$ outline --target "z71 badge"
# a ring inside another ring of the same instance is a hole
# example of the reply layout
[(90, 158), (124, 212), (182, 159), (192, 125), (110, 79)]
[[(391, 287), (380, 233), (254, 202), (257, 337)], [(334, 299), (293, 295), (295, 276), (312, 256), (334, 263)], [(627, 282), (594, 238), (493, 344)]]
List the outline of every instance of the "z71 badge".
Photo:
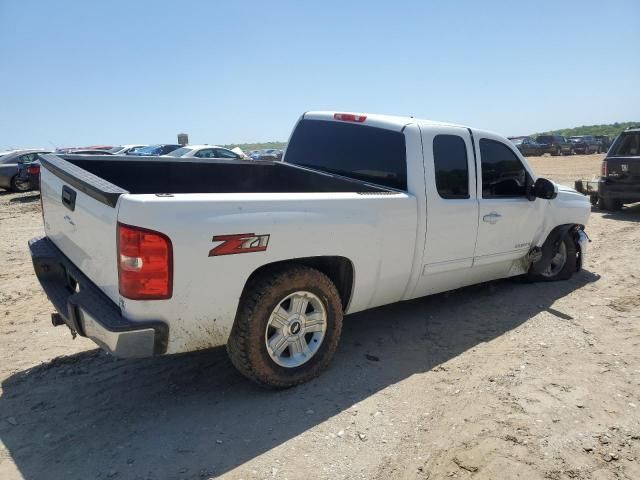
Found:
[(209, 257), (216, 256), (256, 252), (265, 251), (268, 245), (270, 234), (263, 234), (257, 235), (253, 233), (246, 233), (244, 234), (234, 234), (213, 236), (212, 241), (221, 243), (209, 251)]

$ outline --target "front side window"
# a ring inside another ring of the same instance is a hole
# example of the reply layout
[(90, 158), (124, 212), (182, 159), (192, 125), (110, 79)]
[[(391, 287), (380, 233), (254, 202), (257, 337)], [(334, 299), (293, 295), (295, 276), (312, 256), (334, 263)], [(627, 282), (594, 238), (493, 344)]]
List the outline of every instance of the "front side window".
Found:
[(442, 198), (447, 199), (460, 199), (469, 198), (469, 182), (467, 152), (465, 143), (462, 137), (455, 135), (436, 135), (433, 141), (433, 148), (435, 175), (437, 191)]
[(502, 143), (494, 140), (483, 138), (480, 142), (481, 163), (482, 177), (482, 194), (483, 198), (504, 198), (525, 196), (529, 177), (526, 170), (520, 160), (511, 149)]

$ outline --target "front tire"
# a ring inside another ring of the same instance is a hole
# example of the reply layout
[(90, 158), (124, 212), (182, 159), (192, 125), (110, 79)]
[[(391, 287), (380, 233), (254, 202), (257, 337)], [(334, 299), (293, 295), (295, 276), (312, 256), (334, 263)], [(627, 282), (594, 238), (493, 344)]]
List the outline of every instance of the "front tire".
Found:
[(563, 237), (558, 246), (557, 251), (552, 260), (550, 266), (544, 271), (538, 274), (530, 272), (526, 275), (531, 281), (545, 282), (549, 282), (569, 279), (577, 269), (577, 247), (570, 233)]
[(296, 265), (275, 269), (258, 276), (248, 284), (243, 295), (227, 347), (227, 351), (234, 366), (246, 377), (263, 386), (285, 388), (306, 382), (320, 374), (329, 364), (335, 352), (341, 334), (343, 314), (341, 300), (335, 285), (326, 275), (310, 267)]

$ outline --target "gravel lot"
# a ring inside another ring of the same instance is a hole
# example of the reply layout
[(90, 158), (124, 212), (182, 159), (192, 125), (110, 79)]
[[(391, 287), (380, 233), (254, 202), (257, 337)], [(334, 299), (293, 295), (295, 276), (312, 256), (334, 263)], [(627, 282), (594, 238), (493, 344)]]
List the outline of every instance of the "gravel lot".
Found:
[[(253, 479), (429, 479), (452, 478), (495, 479), (640, 479), (640, 203), (613, 215), (594, 210), (587, 231), (592, 241), (584, 270), (570, 281), (550, 284), (527, 284), (512, 280), (494, 282), (356, 314), (346, 319), (341, 345), (330, 370), (311, 383), (285, 391), (265, 391), (249, 383), (234, 370), (222, 348), (187, 355), (131, 361), (117, 360), (97, 350), (92, 342), (81, 338), (72, 341), (68, 329), (50, 327), (50, 307), (33, 274), (25, 242), (42, 233), (39, 197), (34, 193), (0, 195), (0, 479), (198, 479), (215, 477)], [(529, 158), (537, 173), (572, 186), (574, 178), (592, 176), (598, 172), (601, 155)]]

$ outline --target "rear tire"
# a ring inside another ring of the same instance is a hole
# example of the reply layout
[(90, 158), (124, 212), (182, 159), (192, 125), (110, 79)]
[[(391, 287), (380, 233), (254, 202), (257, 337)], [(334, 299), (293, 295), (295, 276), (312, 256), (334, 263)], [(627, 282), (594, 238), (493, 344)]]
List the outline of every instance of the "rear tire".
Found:
[[(233, 364), (244, 376), (263, 386), (285, 388), (306, 382), (320, 374), (329, 364), (335, 352), (341, 333), (343, 313), (340, 296), (333, 282), (320, 271), (304, 266), (293, 265), (272, 270), (256, 277), (248, 284), (242, 297), (231, 334), (227, 344), (227, 351)], [(301, 298), (308, 299), (308, 303), (297, 309), (293, 302)]]
[(18, 182), (18, 175), (15, 175), (15, 176), (11, 178), (10, 185), (10, 190), (14, 192), (24, 192), (30, 190), (30, 187), (28, 182)]
[(616, 199), (606, 199), (600, 198), (598, 202), (598, 206), (602, 209), (608, 211), (614, 212), (622, 210), (623, 204), (620, 200)]
[(558, 247), (558, 251), (554, 257), (550, 266), (544, 272), (537, 274), (529, 272), (526, 277), (530, 280), (540, 282), (549, 282), (569, 279), (577, 270), (577, 247), (570, 233), (562, 238)]

